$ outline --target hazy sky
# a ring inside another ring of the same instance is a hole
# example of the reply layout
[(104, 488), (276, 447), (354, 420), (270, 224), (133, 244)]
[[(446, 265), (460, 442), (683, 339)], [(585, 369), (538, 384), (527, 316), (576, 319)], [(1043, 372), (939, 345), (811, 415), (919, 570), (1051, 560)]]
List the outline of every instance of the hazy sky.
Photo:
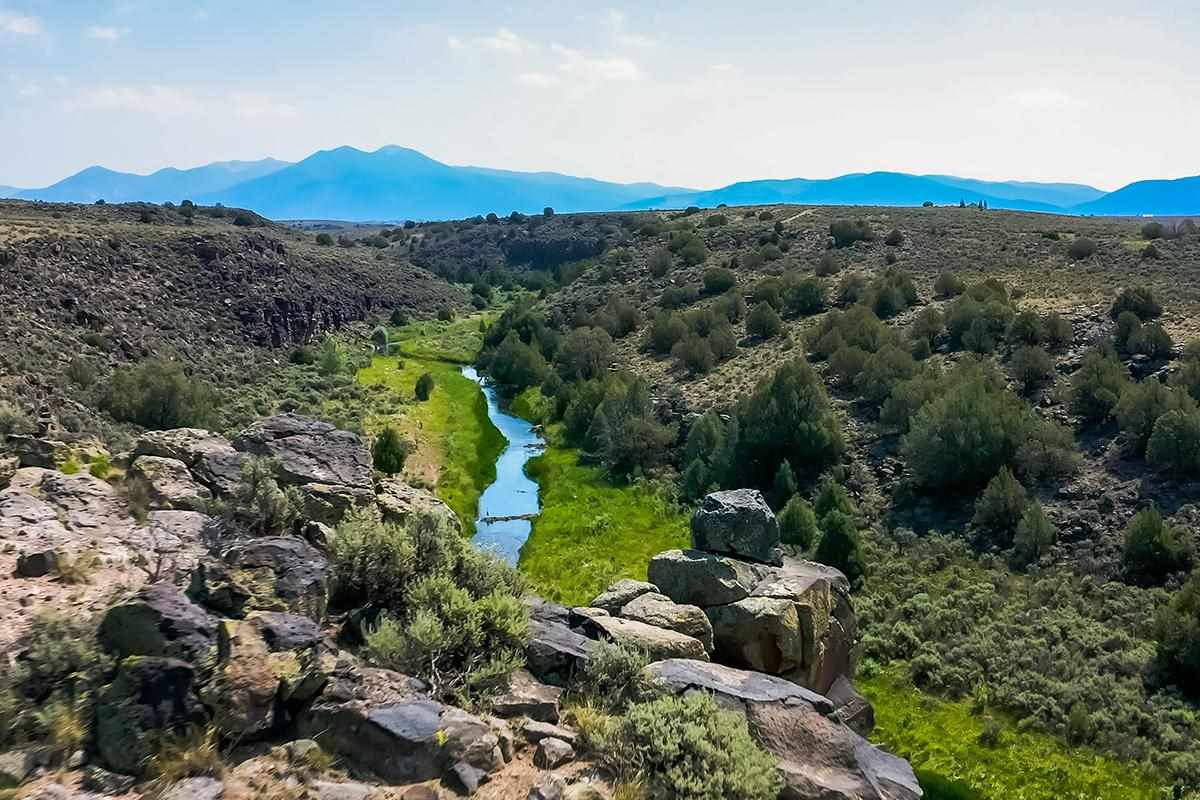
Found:
[(1200, 1), (1069, 0), (805, 2), (801, 0), (700, 1), (612, 4), (563, 0), (534, 3), (279, 0), (0, 0), (0, 184), (40, 187), (92, 163), (136, 172), (229, 159), (302, 158), (313, 151), (348, 144), (370, 150), (389, 143), (413, 147), (447, 163), (558, 171), (615, 180), (646, 180), (702, 188), (762, 177), (821, 177), (877, 169), (948, 173), (990, 179), (1073, 180), (1111, 189), (1135, 179), (1200, 174)]

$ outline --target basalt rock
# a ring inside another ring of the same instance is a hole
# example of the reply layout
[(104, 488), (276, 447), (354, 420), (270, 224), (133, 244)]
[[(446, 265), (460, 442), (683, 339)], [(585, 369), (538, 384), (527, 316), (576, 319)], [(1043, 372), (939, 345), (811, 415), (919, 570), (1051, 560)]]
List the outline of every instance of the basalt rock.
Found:
[(376, 491), (376, 500), (385, 522), (404, 524), (422, 520), (438, 524), (444, 524), (449, 531), (461, 532), (461, 524), (453, 510), (430, 492), (411, 486), (398, 478), (388, 478), (380, 481)]
[(675, 603), (669, 597), (653, 592), (639, 595), (616, 612), (622, 617), (669, 630), (691, 637), (700, 641), (709, 654), (713, 649), (713, 627), (708, 617), (703, 610), (696, 606)]
[(108, 649), (121, 657), (132, 656), (171, 657), (194, 663), (205, 658), (216, 642), (217, 620), (202, 608), (194, 604), (175, 585), (161, 582), (146, 586), (130, 599), (111, 608), (105, 615), (99, 630), (100, 641)]
[(330, 424), (313, 418), (289, 413), (258, 420), (242, 431), (232, 444), (237, 451), (275, 458), (277, 479), (284, 484), (300, 486), (307, 484), (327, 484), (372, 489), (372, 462), (368, 448), (357, 434), (341, 430)]
[(775, 516), (759, 491), (750, 489), (738, 489), (711, 493), (705, 497), (700, 508), (692, 518), (692, 542), (695, 549), (776, 565), (782, 564), (779, 529)]
[(659, 588), (651, 582), (623, 579), (614, 583), (592, 601), (591, 606), (602, 609), (612, 614), (618, 614), (623, 607), (641, 595), (659, 592)]
[(147, 431), (136, 440), (133, 456), (152, 456), (172, 459), (184, 463), (196, 479), (217, 494), (231, 494), (240, 480), (244, 456), (235, 450), (228, 440), (210, 431), (194, 428), (180, 428), (162, 431)]
[(731, 603), (748, 597), (761, 580), (761, 568), (757, 565), (722, 556), (694, 550), (672, 550), (658, 554), (651, 559), (648, 570), (650, 581), (660, 588), (661, 592), (677, 603), (704, 607)]
[(315, 548), (303, 539), (291, 536), (274, 536), (248, 540), (229, 546), (219, 560), (207, 560), (193, 573), (188, 593), (197, 602), (226, 616), (241, 618), (251, 611), (282, 611), (307, 616), (318, 621), (324, 616), (327, 600), (328, 560)]
[(137, 458), (131, 466), (130, 473), (143, 479), (149, 490), (149, 499), (154, 508), (164, 509), (198, 510), (212, 497), (211, 491), (194, 479), (186, 464), (181, 461), (169, 458), (148, 455)]
[(779, 759), (778, 768), (786, 786), (779, 797), (789, 800), (917, 800), (923, 794), (909, 763), (872, 745), (836, 716), (834, 704), (827, 698), (783, 679), (699, 661), (669, 660), (651, 664), (644, 672), (645, 679), (658, 690), (681, 694), (697, 690), (712, 692), (722, 705), (745, 715), (751, 730), (762, 746)]

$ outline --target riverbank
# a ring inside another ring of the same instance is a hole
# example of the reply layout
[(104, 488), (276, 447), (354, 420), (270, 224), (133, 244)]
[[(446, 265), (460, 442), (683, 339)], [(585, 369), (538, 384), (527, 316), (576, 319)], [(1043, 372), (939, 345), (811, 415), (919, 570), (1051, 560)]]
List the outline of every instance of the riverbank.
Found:
[[(486, 400), (476, 383), (463, 375), (459, 365), (445, 361), (396, 356), (375, 356), (370, 367), (359, 371), (357, 380), (367, 386), (382, 385), (399, 395), (400, 405), (395, 413), (371, 414), (364, 424), (370, 435), (388, 425), (396, 427), (416, 447), (405, 463), (404, 476), (410, 483), (432, 489), (459, 517), (467, 535), (472, 535), (480, 496), (496, 476), (495, 461), (506, 446), (506, 440), (488, 417)], [(417, 379), (426, 372), (434, 378), (434, 388), (427, 401), (416, 401), (414, 390)]]

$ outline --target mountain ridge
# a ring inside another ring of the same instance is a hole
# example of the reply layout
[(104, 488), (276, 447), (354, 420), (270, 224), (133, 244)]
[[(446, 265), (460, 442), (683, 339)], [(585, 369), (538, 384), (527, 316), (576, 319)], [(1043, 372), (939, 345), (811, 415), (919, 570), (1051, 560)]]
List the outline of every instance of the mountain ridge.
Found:
[(318, 151), (295, 163), (271, 159), (217, 162), (189, 169), (167, 167), (143, 176), (92, 166), (47, 187), (31, 190), (0, 186), (0, 196), (64, 202), (179, 202), (183, 199), (248, 208), (273, 219), (340, 219), (359, 222), (461, 218), (492, 213), (539, 213), (547, 206), (566, 213), (785, 203), (812, 205), (867, 205), (900, 207), (986, 203), (989, 208), (1043, 213), (1130, 216), (1179, 216), (1200, 213), (1200, 176), (1134, 182), (1111, 192), (1071, 182), (991, 181), (941, 174), (915, 174), (891, 171), (856, 172), (823, 179), (802, 178), (745, 180), (706, 190), (666, 186), (650, 182), (620, 183), (550, 171), (525, 172), (472, 165), (448, 165), (411, 148), (391, 144), (370, 152), (346, 145)]

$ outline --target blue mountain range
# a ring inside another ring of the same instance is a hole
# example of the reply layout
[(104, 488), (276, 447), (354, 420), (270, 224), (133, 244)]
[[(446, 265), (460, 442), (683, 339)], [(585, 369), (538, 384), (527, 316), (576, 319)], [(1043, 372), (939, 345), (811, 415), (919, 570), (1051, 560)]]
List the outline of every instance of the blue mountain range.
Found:
[(1200, 213), (1200, 177), (1139, 181), (1110, 193), (1083, 184), (980, 180), (944, 175), (917, 175), (895, 172), (854, 173), (827, 179), (754, 180), (703, 191), (648, 183), (622, 184), (549, 172), (522, 172), (444, 164), (411, 149), (389, 145), (371, 153), (347, 146), (318, 152), (296, 163), (273, 160), (219, 162), (187, 170), (168, 168), (143, 176), (93, 166), (43, 189), (18, 189), (0, 186), (0, 197), (65, 202), (192, 201), (247, 208), (273, 219), (332, 219), (356, 221), (384, 221), (464, 218), (480, 214), (536, 213), (548, 206), (560, 212), (600, 211), (769, 204), (918, 206), (928, 202), (940, 205), (984, 202), (990, 208), (1068, 214), (1181, 216)]

